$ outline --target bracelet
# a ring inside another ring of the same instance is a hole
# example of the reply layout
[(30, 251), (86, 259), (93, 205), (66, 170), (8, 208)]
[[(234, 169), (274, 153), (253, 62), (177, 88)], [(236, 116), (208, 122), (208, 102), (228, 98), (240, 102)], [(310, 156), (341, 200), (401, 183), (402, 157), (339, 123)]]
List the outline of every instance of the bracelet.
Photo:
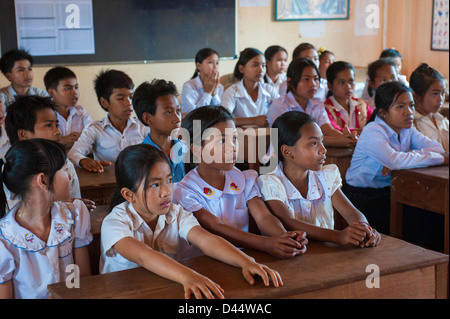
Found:
[(358, 223), (367, 225), (370, 231), (371, 229), (372, 231), (372, 228), (368, 222), (362, 221), (358, 221)]

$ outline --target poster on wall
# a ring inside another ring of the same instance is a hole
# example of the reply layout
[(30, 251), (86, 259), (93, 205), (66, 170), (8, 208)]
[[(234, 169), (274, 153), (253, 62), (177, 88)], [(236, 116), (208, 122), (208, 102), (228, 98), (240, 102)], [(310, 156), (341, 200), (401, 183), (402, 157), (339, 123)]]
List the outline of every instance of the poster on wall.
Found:
[(431, 44), (431, 50), (444, 51), (449, 51), (449, 0), (434, 0), (433, 5), (432, 29)]
[(17, 47), (25, 49), (35, 56), (95, 54), (95, 49), (93, 21), (92, 0), (15, 0), (15, 6), (17, 30)]
[(305, 20), (326, 20), (349, 19), (349, 0), (275, 0), (275, 20), (280, 21)]

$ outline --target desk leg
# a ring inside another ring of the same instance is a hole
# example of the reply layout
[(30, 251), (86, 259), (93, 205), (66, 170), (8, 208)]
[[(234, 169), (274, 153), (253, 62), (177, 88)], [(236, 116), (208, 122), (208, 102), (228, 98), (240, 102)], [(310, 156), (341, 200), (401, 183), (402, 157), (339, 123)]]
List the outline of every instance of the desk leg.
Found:
[(398, 238), (402, 238), (402, 228), (403, 208), (403, 204), (399, 202), (396, 201), (394, 195), (393, 197), (391, 192), (390, 214), (390, 236)]

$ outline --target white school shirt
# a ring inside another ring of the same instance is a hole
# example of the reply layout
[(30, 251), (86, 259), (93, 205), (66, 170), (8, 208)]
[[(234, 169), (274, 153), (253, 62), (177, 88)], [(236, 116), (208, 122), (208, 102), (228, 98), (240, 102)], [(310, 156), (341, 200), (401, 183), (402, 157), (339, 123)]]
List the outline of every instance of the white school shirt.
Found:
[(114, 207), (104, 220), (101, 229), (101, 248), (100, 273), (107, 273), (139, 267), (139, 265), (123, 257), (114, 249), (114, 245), (120, 240), (126, 237), (130, 237), (144, 243), (154, 250), (161, 252), (176, 260), (183, 259), (184, 250), (189, 247), (187, 236), (192, 227), (199, 226), (197, 219), (189, 212), (185, 210), (180, 206), (172, 203), (169, 212), (165, 215), (159, 215), (154, 233), (151, 229), (134, 208), (133, 205), (126, 201)]
[(193, 110), (202, 106), (213, 105), (221, 105), (221, 99), (224, 89), (223, 85), (219, 83), (216, 90), (216, 94), (213, 96), (210, 94), (205, 92), (204, 88), (199, 76), (195, 77), (195, 78), (188, 81), (183, 84), (181, 96), (181, 102), (182, 114), (185, 115)]
[(282, 201), (288, 208), (292, 217), (298, 220), (306, 222), (322, 228), (334, 229), (334, 212), (331, 198), (336, 190), (342, 186), (342, 181), (338, 167), (333, 164), (323, 166), (321, 170), (317, 171), (308, 171), (308, 192), (305, 199), (298, 190), (285, 175), (283, 171), (283, 164), (280, 162), (276, 170), (271, 173), (259, 176), (258, 182), (264, 201), (275, 200)]
[(265, 81), (265, 83), (272, 85), (278, 92), (280, 91), (280, 87), (287, 79), (286, 73), (280, 73), (276, 82), (273, 82), (273, 81), (270, 76), (266, 73), (264, 77)]
[(267, 83), (258, 82), (258, 96), (256, 102), (252, 100), (244, 86), (242, 79), (241, 81), (235, 83), (225, 90), (222, 96), (222, 105), (229, 110), (233, 114), (235, 118), (243, 118), (254, 117), (267, 114), (269, 106), (273, 101), (279, 97), (277, 90), (274, 87)]
[(62, 136), (66, 136), (73, 132), (82, 133), (83, 129), (93, 122), (92, 118), (86, 110), (82, 106), (78, 105), (70, 108), (70, 112), (67, 120), (57, 112), (57, 117), (60, 131)]
[(71, 272), (66, 272), (66, 267), (74, 263), (73, 250), (89, 245), (93, 238), (90, 232), (90, 216), (88, 210), (82, 201), (77, 200), (72, 203), (54, 202), (51, 208), (51, 227), (48, 241), (44, 242), (30, 231), (18, 224), (15, 217), (20, 205), (15, 205), (6, 216), (0, 220), (0, 284), (12, 280), (14, 295), (15, 299), (41, 299), (50, 297), (47, 285), (64, 281)]
[(346, 173), (346, 182), (350, 185), (356, 187), (381, 188), (390, 186), (390, 173), (386, 176), (382, 176), (381, 172), (384, 166), (391, 170), (406, 169), (439, 165), (444, 162), (444, 150), (439, 142), (431, 140), (419, 132), (413, 127), (406, 129), (402, 129), (400, 133), (400, 142), (396, 132), (386, 124), (384, 120), (377, 115), (375, 119), (364, 127), (356, 145), (352, 158), (350, 166)]
[(305, 110), (300, 106), (291, 92), (277, 99), (270, 105), (268, 115), (268, 120), (271, 127), (273, 122), (280, 116), (286, 112), (291, 111), (298, 111), (306, 113), (312, 117), (317, 123), (320, 127), (325, 124), (329, 124), (331, 125), (326, 111), (323, 102), (316, 98), (308, 100), (307, 105)]
[(0, 158), (4, 157), (7, 152), (11, 146), (7, 133), (4, 127), (4, 125), (0, 125)]
[(333, 104), (333, 108), (339, 113), (345, 122), (348, 127), (356, 128), (357, 118), (356, 119), (355, 108), (359, 105), (359, 101), (352, 98), (349, 99), (349, 112), (341, 105), (339, 103), (335, 98), (334, 96), (330, 96), (330, 99)]
[[(314, 98), (316, 98), (322, 101), (323, 102), (325, 102), (327, 98), (328, 90), (327, 80), (322, 78), (320, 78), (319, 88), (314, 96)], [(286, 94), (287, 90), (287, 80), (280, 85), (279, 89), (279, 93), (281, 96)]]
[(94, 159), (101, 162), (115, 162), (120, 152), (128, 146), (142, 143), (144, 139), (150, 131), (149, 127), (144, 125), (136, 118), (129, 118), (123, 133), (120, 133), (111, 123), (108, 115), (102, 119), (93, 122), (86, 127), (79, 138), (74, 144), (68, 154), (68, 156), (74, 164), (80, 167), (79, 162), (86, 157), (93, 150)]
[[(8, 106), (15, 101), (15, 96), (17, 96), (18, 95), (13, 88), (11, 84), (8, 86), (0, 89), (0, 98), (5, 106), (5, 107), (7, 111)], [(44, 91), (44, 90), (33, 87), (30, 87), (26, 96), (35, 95), (43, 97), (49, 97), (48, 92)]]
[(441, 114), (437, 113), (430, 113), (436, 122), (437, 128), (431, 120), (429, 116), (425, 116), (416, 111), (414, 114), (414, 126), (418, 131), (426, 136), (432, 140), (438, 141), (443, 147), (445, 152), (449, 152), (449, 120)]
[(173, 201), (183, 206), (186, 210), (195, 212), (203, 208), (207, 210), (220, 219), (223, 223), (244, 231), (248, 231), (249, 221), (247, 202), (255, 197), (261, 197), (257, 182), (257, 171), (251, 170), (241, 171), (235, 167), (231, 170), (225, 172), (225, 185), (222, 191), (211, 186), (202, 179), (198, 173), (197, 167), (192, 170), (179, 182), (174, 185), (174, 197)]

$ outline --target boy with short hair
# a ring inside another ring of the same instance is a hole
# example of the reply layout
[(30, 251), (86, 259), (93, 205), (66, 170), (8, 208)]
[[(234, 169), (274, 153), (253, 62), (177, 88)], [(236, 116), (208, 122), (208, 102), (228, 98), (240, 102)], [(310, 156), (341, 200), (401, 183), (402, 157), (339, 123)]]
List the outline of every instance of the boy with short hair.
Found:
[[(18, 96), (14, 102), (10, 105), (5, 121), (5, 128), (9, 138), (11, 145), (22, 140), (34, 138), (39, 138), (48, 139), (56, 142), (60, 142), (61, 136), (60, 132), (58, 128), (58, 123), (55, 106), (53, 102), (49, 97), (31, 96)], [(78, 179), (75, 168), (68, 159), (66, 162), (70, 179), (70, 195), (72, 199), (81, 198), (81, 193)], [(10, 194), (8, 189), (7, 194), (9, 207), (12, 208), (20, 199), (12, 194)], [(88, 200), (83, 199), (90, 209), (95, 207), (93, 202)]]
[(7, 52), (0, 58), (0, 70), (11, 83), (9, 86), (0, 89), (0, 97), (6, 109), (7, 109), (12, 102), (14, 102), (16, 96), (20, 96), (35, 95), (47, 97), (48, 95), (46, 91), (33, 87), (32, 88), (32, 83), (34, 75), (33, 70), (33, 58), (27, 51), (14, 49)]
[[(89, 171), (99, 173), (103, 172), (103, 166), (110, 165), (115, 162), (119, 153), (128, 146), (142, 143), (145, 136), (149, 133), (149, 128), (145, 126), (137, 119), (131, 117), (133, 111), (132, 102), (134, 84), (130, 78), (124, 72), (116, 70), (101, 71), (94, 81), (96, 94), (100, 105), (108, 114), (103, 119), (93, 122), (86, 127), (79, 138), (74, 144), (68, 155), (74, 164)], [(92, 151), (93, 153), (93, 159), (86, 156)]]
[(173, 182), (178, 182), (184, 177), (185, 173), (184, 164), (182, 159), (187, 150), (187, 146), (180, 140), (175, 137), (181, 125), (181, 108), (178, 102), (177, 97), (178, 93), (176, 87), (173, 83), (162, 80), (154, 79), (151, 83), (147, 82), (142, 83), (136, 90), (133, 97), (133, 103), (136, 114), (140, 121), (150, 128), (150, 132), (145, 138), (143, 143), (151, 145), (164, 152), (168, 158), (171, 167), (173, 178)]
[(61, 136), (61, 143), (68, 149), (70, 149), (78, 138), (85, 127), (92, 122), (92, 119), (88, 112), (80, 105), (78, 105), (79, 93), (78, 85), (76, 76), (73, 71), (65, 67), (59, 66), (51, 69), (44, 75), (44, 82), (48, 93), (52, 98), (55, 103)]

